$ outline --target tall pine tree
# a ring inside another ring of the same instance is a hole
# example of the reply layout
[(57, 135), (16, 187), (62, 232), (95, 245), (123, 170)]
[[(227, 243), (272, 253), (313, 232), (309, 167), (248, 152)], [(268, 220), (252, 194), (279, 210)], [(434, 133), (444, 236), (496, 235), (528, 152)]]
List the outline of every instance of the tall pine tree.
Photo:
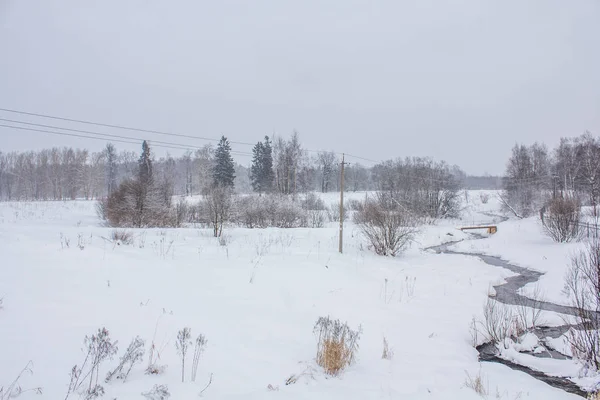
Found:
[(272, 147), (271, 142), (268, 136), (265, 136), (263, 148), (262, 163), (262, 184), (264, 192), (269, 192), (272, 190), (275, 177), (273, 166), (273, 160)]
[(212, 173), (213, 179), (213, 186), (227, 187), (232, 188), (234, 187), (235, 173), (235, 169), (233, 159), (231, 156), (231, 147), (229, 142), (225, 136), (222, 137), (218, 144), (215, 154), (215, 162)]
[(145, 189), (150, 186), (153, 182), (153, 173), (150, 147), (146, 140), (144, 140), (142, 146), (142, 153), (138, 162), (139, 168), (139, 181)]
[(251, 183), (254, 191), (260, 194), (271, 191), (274, 179), (273, 165), (272, 150), (271, 143), (267, 135), (264, 142), (265, 143), (259, 142), (253, 147), (253, 158), (250, 173)]
[(264, 191), (263, 184), (263, 160), (264, 148), (262, 142), (258, 142), (253, 149), (253, 156), (252, 163), (250, 171), (250, 178), (252, 187), (254, 191), (260, 194)]

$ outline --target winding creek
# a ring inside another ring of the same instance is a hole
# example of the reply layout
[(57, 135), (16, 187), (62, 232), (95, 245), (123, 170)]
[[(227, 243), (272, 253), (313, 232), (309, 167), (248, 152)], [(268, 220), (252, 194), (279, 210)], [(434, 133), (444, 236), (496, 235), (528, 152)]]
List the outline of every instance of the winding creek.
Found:
[[(524, 304), (530, 306), (534, 304), (532, 300), (518, 293), (519, 289), (530, 283), (536, 282), (544, 274), (533, 270), (514, 265), (498, 257), (475, 253), (461, 252), (450, 250), (451, 246), (458, 242), (452, 242), (432, 247), (427, 249), (441, 254), (460, 255), (478, 258), (488, 265), (508, 269), (517, 275), (506, 279), (505, 283), (494, 287), (496, 294), (493, 298), (497, 301), (509, 305), (519, 305)], [(486, 343), (477, 347), (480, 361), (501, 363), (515, 370), (522, 371), (539, 380), (570, 393), (584, 397), (588, 395), (571, 381), (565, 378), (549, 376), (543, 373), (498, 357), (498, 348), (492, 343)], [(572, 328), (577, 328), (577, 325), (564, 325), (556, 327), (538, 327), (533, 332), (541, 339), (548, 338), (558, 338)], [(577, 317), (576, 308), (564, 306), (548, 302), (542, 302), (536, 301), (535, 305), (543, 310)], [(545, 355), (531, 354), (537, 357), (551, 357), (567, 358), (557, 352), (549, 352)], [(476, 240), (482, 240), (485, 238), (476, 236)]]

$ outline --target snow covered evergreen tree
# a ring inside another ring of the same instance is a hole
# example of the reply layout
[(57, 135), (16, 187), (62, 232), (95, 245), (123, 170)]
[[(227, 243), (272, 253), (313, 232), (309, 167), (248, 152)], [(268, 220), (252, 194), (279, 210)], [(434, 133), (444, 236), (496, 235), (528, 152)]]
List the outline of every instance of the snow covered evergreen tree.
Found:
[(250, 173), (250, 177), (253, 190), (260, 194), (271, 191), (274, 179), (273, 165), (272, 150), (271, 143), (268, 136), (265, 136), (265, 143), (259, 142), (253, 147), (253, 158)]
[(222, 137), (218, 144), (215, 154), (215, 163), (213, 167), (213, 186), (217, 186), (233, 188), (234, 186), (235, 174), (235, 170), (233, 158), (231, 156), (231, 147), (229, 142), (225, 136)]
[(264, 192), (269, 192), (272, 190), (275, 178), (273, 167), (273, 152), (271, 142), (268, 136), (265, 136), (263, 147), (262, 164), (262, 184)]
[(151, 153), (149, 145), (145, 139), (142, 145), (142, 153), (138, 162), (139, 166), (139, 183), (146, 187), (150, 186), (153, 182), (153, 173), (152, 166)]

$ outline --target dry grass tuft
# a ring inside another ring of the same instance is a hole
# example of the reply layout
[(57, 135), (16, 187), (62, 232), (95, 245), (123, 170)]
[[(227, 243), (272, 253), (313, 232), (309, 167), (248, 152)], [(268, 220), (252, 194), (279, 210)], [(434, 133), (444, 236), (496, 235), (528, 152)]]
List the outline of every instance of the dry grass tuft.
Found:
[(488, 390), (487, 385), (484, 383), (481, 371), (480, 369), (479, 372), (476, 376), (472, 377), (466, 372), (467, 377), (465, 381), (465, 386), (473, 390), (482, 397), (486, 397), (488, 394)]
[(121, 243), (125, 245), (130, 245), (133, 241), (133, 237), (132, 233), (126, 230), (122, 229), (114, 229), (111, 233), (111, 238), (113, 242), (117, 243)]
[(315, 325), (314, 331), (318, 336), (318, 344), (316, 361), (319, 366), (323, 367), (326, 373), (333, 376), (337, 376), (347, 367), (355, 361), (361, 329), (360, 327), (355, 331), (349, 328), (347, 323), (343, 323), (339, 320), (332, 320), (328, 317), (320, 317)]

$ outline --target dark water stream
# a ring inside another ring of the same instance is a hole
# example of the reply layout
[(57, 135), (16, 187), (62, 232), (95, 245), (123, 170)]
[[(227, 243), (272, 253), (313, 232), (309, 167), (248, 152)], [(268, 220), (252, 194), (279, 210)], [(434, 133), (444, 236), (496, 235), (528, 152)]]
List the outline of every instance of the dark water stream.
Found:
[[(508, 269), (517, 275), (506, 279), (506, 283), (494, 287), (496, 294), (493, 298), (498, 302), (510, 305), (520, 305), (535, 306), (543, 310), (574, 316), (578, 316), (575, 308), (547, 302), (534, 301), (517, 293), (520, 289), (530, 283), (538, 281), (542, 273), (514, 265), (498, 257), (474, 253), (453, 251), (448, 248), (457, 242), (432, 247), (427, 249), (443, 254), (462, 255), (466, 256), (477, 257), (487, 264), (493, 266)], [(501, 363), (513, 369), (521, 371), (552, 386), (583, 397), (588, 395), (571, 381), (564, 378), (549, 376), (543, 373), (498, 357), (498, 351), (494, 343), (487, 343), (477, 347), (480, 361)], [(549, 337), (558, 338), (572, 328), (578, 328), (574, 325), (564, 325), (557, 327), (537, 327), (534, 332), (541, 339)], [(567, 358), (565, 356), (550, 349), (547, 353), (531, 354), (537, 357)], [(475, 237), (479, 240), (484, 237)]]

